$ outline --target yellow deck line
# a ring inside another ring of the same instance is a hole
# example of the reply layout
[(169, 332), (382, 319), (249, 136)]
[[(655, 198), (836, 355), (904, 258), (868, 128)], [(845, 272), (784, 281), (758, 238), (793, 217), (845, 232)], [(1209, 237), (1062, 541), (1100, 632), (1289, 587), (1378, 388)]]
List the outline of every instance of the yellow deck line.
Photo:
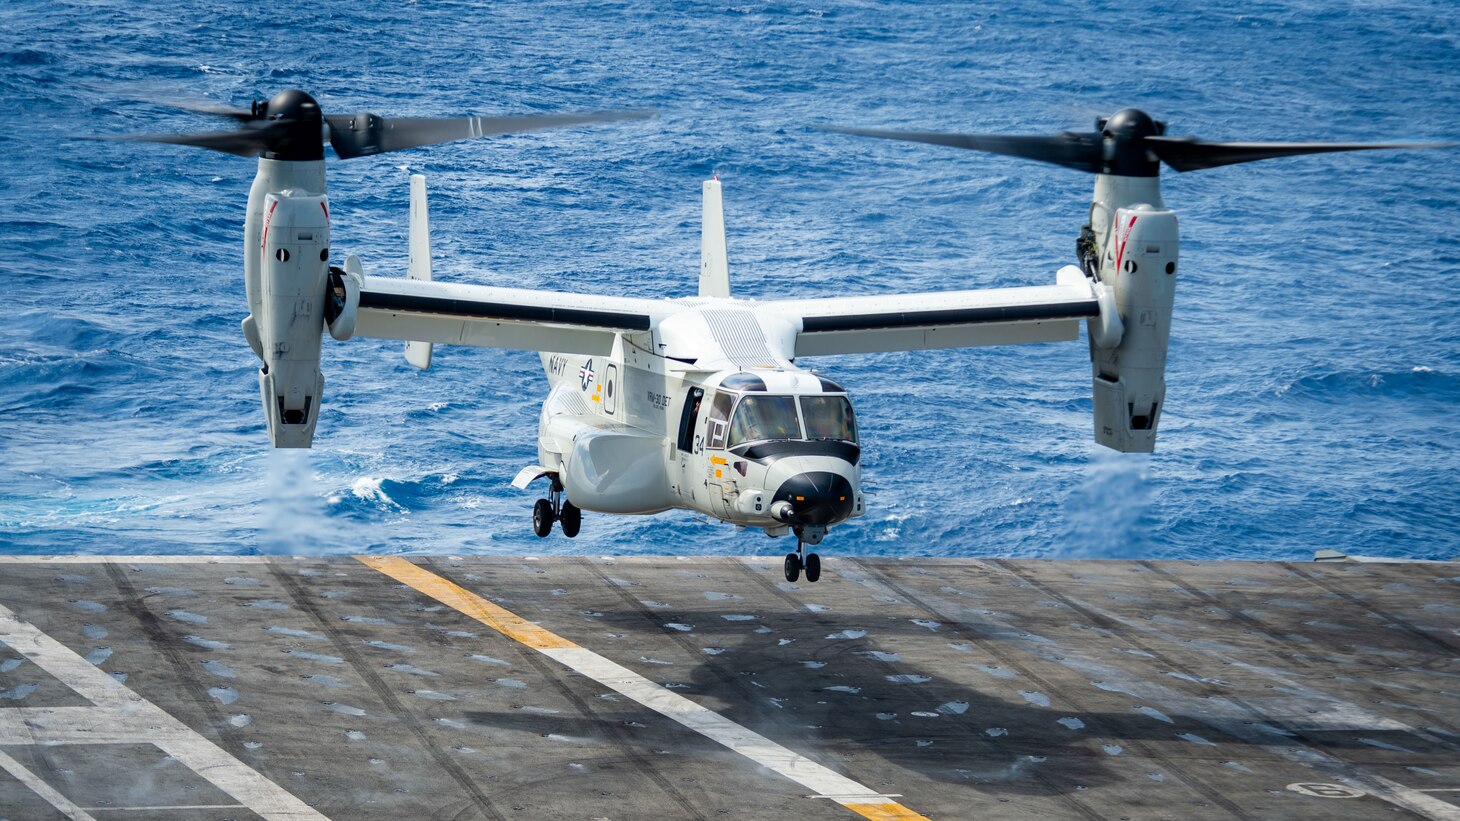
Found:
[(401, 557), (356, 556), (361, 563), (420, 592), (618, 692), (747, 757), (873, 821), (931, 821), (897, 802), (882, 800), (880, 794), (762, 736), (599, 655), (530, 622), (468, 590)]
[(924, 816), (896, 802), (873, 804), (854, 804), (844, 803), (843, 806), (873, 821), (931, 821)]
[(527, 646), (540, 650), (555, 648), (575, 648), (579, 646), (521, 618), (515, 614), (435, 574), (399, 557), (363, 557), (355, 557), (364, 564), (407, 585)]

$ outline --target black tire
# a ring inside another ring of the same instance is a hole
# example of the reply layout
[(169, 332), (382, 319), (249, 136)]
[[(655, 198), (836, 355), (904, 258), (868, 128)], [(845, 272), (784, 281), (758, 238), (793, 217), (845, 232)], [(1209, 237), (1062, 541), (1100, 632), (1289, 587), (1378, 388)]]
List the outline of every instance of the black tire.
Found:
[(547, 537), (551, 532), (554, 518), (550, 501), (544, 499), (538, 499), (533, 508), (533, 530), (538, 537)]
[(805, 556), (804, 568), (807, 581), (813, 583), (819, 580), (821, 569), (821, 562), (818, 554), (814, 553), (810, 553)]
[(565, 537), (572, 538), (577, 536), (581, 529), (582, 511), (570, 502), (565, 501), (561, 509), (559, 520), (561, 531)]
[(794, 583), (799, 579), (801, 571), (801, 561), (799, 556), (795, 553), (787, 553), (784, 563), (784, 574), (787, 581)]

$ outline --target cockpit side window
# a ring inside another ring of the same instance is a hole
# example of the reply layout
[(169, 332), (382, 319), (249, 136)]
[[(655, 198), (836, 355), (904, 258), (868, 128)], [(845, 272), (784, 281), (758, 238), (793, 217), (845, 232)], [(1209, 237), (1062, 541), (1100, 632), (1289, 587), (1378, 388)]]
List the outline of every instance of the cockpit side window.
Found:
[(855, 419), (849, 400), (845, 396), (809, 395), (800, 397), (801, 408), (806, 428), (807, 437), (814, 440), (823, 439), (857, 442), (857, 435)]
[(708, 446), (714, 448), (724, 448), (728, 424), (731, 408), (734, 402), (734, 394), (719, 391), (715, 394), (707, 420), (707, 432)]
[(801, 439), (802, 434), (793, 396), (747, 395), (740, 401), (730, 425), (729, 446), (733, 447), (743, 443), (770, 440)]

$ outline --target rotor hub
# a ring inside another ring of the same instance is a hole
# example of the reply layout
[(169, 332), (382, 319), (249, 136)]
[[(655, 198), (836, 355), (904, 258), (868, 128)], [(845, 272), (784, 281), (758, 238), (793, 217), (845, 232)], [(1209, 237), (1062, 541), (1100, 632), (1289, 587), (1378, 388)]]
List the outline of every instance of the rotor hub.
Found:
[(317, 101), (303, 90), (291, 89), (277, 93), (264, 104), (255, 104), (254, 113), (266, 124), (276, 124), (270, 131), (277, 130), (261, 153), (262, 158), (286, 161), (316, 161), (324, 159), (324, 150), (321, 138), (323, 131), (323, 116)]
[(1158, 122), (1141, 110), (1131, 108), (1120, 111), (1110, 117), (1097, 122), (1102, 139), (1101, 173), (1137, 177), (1153, 177), (1159, 175), (1160, 159), (1148, 148), (1145, 137), (1161, 135), (1164, 131), (1164, 124)]

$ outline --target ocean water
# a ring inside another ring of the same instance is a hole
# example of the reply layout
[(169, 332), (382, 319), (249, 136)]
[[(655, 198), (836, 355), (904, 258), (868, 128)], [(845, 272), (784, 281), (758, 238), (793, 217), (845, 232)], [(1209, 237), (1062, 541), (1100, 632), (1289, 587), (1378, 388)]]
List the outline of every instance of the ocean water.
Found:
[[(225, 124), (158, 104), (170, 99), (239, 104), (295, 86), (311, 91), (328, 111), (423, 116), (654, 107), (658, 119), (496, 138), (332, 164), (330, 182), (336, 256), (358, 253), (370, 274), (404, 274), (409, 172), (429, 175), (437, 279), (640, 296), (688, 295), (696, 288), (700, 181), (715, 173), (724, 181), (733, 287), (742, 295), (798, 297), (1049, 283), (1071, 256), (1093, 179), (1013, 159), (816, 132), (814, 124), (1018, 133), (1088, 130), (1094, 117), (1134, 105), (1170, 122), (1171, 132), (1219, 140), (1460, 140), (1460, 12), (1450, 0), (1230, 2), (732, 2), (303, 3), (11, 0), (0, 14), (0, 421), (0, 550), (22, 553), (313, 552), (776, 554), (788, 544), (679, 512), (640, 518), (587, 515), (578, 540), (530, 535), (530, 497), (507, 484), (535, 455), (536, 412), (546, 387), (533, 354), (441, 347), (429, 374), (409, 368), (394, 342), (325, 340), (326, 401), (312, 452), (268, 449), (251, 352), (242, 338), (241, 230), (252, 161), (183, 147), (77, 141), (78, 134), (203, 131)], [(1301, 559), (1322, 548), (1417, 558), (1456, 556), (1460, 541), (1460, 151), (1333, 154), (1164, 177), (1166, 202), (1181, 215), (1184, 243), (1162, 431), (1156, 455), (1117, 455), (1092, 443), (1089, 363), (1084, 343), (832, 358), (813, 364), (851, 389), (863, 429), (869, 516), (834, 530), (820, 552), (887, 555)]]

